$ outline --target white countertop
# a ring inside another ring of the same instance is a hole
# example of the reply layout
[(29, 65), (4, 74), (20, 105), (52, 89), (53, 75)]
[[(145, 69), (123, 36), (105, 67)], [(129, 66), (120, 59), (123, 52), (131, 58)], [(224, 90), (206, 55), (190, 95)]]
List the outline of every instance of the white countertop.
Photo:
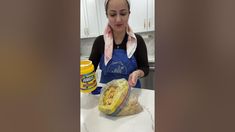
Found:
[(133, 94), (139, 94), (139, 98), (138, 100), (140, 104), (143, 108), (143, 112), (134, 115), (128, 116), (118, 117), (114, 117), (108, 116), (102, 113), (98, 110), (98, 100), (99, 96), (96, 95), (86, 94), (81, 93), (81, 115), (80, 113), (81, 132), (154, 132), (155, 128), (154, 109), (154, 99), (154, 90), (142, 89), (133, 88), (131, 92)]

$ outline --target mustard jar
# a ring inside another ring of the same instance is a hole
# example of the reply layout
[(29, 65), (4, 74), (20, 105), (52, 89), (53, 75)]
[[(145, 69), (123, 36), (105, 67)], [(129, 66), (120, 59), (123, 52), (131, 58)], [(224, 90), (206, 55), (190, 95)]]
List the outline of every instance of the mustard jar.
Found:
[(81, 60), (80, 63), (80, 91), (83, 93), (90, 93), (96, 89), (97, 84), (96, 77), (94, 69), (94, 64), (93, 66), (92, 61), (88, 60)]

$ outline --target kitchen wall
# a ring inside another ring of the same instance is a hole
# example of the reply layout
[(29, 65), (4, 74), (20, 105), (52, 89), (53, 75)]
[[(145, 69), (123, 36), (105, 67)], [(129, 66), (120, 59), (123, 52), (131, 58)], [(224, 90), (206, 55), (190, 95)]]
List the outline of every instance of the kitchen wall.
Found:
[[(139, 33), (144, 39), (145, 42), (147, 47), (148, 53), (148, 58), (152, 61), (154, 61), (155, 57), (154, 59), (155, 51), (155, 32), (153, 31), (151, 32)], [(80, 50), (81, 56), (89, 56), (91, 51), (92, 46), (95, 39), (96, 38), (83, 38), (85, 39), (81, 39)]]

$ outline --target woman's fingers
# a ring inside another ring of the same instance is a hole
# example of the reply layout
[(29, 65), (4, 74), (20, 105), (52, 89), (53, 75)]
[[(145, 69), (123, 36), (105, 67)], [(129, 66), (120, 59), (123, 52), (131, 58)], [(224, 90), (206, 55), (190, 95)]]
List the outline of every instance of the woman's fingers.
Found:
[(133, 85), (132, 81), (130, 80), (132, 80), (131, 77), (132, 79), (131, 75), (130, 73), (128, 80), (128, 83), (131, 88)]
[(135, 72), (134, 72), (130, 74), (129, 77), (128, 82), (131, 87), (135, 86), (137, 81), (137, 76)]

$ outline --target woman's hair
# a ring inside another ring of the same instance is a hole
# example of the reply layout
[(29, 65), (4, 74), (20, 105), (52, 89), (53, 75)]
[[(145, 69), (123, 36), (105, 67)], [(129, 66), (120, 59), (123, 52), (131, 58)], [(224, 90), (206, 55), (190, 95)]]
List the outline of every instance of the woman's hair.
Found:
[[(110, 0), (105, 0), (104, 6), (105, 4), (105, 10), (107, 16), (108, 5)], [(130, 12), (130, 1), (128, 0), (126, 0), (128, 6), (129, 14)]]

